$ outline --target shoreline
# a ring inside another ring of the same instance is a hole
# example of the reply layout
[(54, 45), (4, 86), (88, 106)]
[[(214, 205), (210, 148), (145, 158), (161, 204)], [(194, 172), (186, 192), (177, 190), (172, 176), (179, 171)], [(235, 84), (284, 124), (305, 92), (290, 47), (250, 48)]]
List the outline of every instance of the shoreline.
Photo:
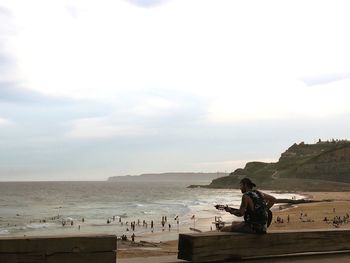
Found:
[[(298, 195), (305, 196), (305, 199), (321, 201), (319, 202), (292, 204), (285, 204), (275, 205), (273, 211), (273, 219), (269, 231), (280, 230), (301, 230), (324, 229), (350, 229), (349, 218), (347, 222), (334, 224), (332, 219), (339, 218), (342, 220), (350, 213), (350, 198), (348, 198), (348, 192), (299, 192)], [(135, 258), (135, 262), (138, 262), (136, 258), (145, 257), (177, 256), (177, 239), (156, 242), (143, 240), (144, 236), (139, 236), (134, 244), (130, 241), (122, 243), (118, 240), (118, 246), (117, 259), (130, 259)], [(202, 221), (199, 225), (208, 225), (214, 220), (209, 218)], [(233, 221), (229, 216), (225, 216), (223, 221)], [(188, 229), (188, 231), (180, 229), (179, 233), (192, 232)], [(326, 217), (328, 221), (323, 221)]]

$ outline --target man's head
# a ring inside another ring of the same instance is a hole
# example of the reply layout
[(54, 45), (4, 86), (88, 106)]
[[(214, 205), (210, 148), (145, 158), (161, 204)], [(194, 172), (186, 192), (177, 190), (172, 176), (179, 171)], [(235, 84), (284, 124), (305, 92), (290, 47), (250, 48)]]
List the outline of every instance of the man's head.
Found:
[(253, 187), (257, 187), (256, 186), (249, 178), (243, 178), (240, 182), (240, 189), (242, 193), (244, 193), (250, 190), (252, 190)]

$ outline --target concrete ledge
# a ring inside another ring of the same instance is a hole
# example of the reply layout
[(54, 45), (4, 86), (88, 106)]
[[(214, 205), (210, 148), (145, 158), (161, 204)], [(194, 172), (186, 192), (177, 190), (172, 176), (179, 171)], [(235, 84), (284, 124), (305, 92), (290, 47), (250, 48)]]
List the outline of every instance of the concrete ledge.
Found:
[(281, 255), (291, 255), (299, 253), (342, 251), (350, 250), (350, 230), (318, 230), (314, 231), (276, 231), (263, 235), (235, 233), (231, 233), (209, 232), (205, 233), (179, 234), (178, 258), (194, 262), (201, 262), (218, 261), (238, 259), (249, 258), (265, 257)]
[(60, 262), (65, 263), (91, 263), (95, 262), (112, 263), (116, 262), (117, 239), (115, 235), (84, 235), (79, 236), (54, 236), (32, 237), (20, 237), (0, 238), (0, 263), (22, 263), (26, 262), (35, 263), (56, 263)]

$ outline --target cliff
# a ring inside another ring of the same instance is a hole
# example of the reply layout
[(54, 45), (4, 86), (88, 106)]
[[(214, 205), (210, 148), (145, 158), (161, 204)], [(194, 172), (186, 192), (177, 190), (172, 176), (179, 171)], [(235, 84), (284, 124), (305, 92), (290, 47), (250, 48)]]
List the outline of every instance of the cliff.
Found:
[(245, 167), (237, 169), (228, 176), (214, 179), (208, 187), (213, 188), (237, 188), (241, 178), (246, 177), (250, 178), (261, 188), (276, 190), (294, 190), (317, 191), (339, 191), (350, 190), (350, 141), (339, 141), (333, 140), (324, 142), (320, 141), (315, 144), (308, 144), (302, 143), (298, 144), (294, 144), (284, 152), (276, 163), (251, 162), (247, 163)]

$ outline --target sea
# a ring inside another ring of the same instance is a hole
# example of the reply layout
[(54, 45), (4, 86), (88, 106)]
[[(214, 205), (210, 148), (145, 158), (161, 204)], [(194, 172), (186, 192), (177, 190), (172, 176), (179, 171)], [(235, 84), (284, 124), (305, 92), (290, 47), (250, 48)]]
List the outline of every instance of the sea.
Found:
[[(165, 231), (174, 233), (188, 229), (198, 221), (205, 220), (213, 221), (216, 216), (228, 216), (226, 212), (215, 210), (214, 204), (225, 204), (236, 207), (240, 204), (242, 194), (239, 189), (223, 189), (187, 188), (189, 182), (150, 182), (144, 181), (130, 182), (92, 181), (86, 182), (81, 181), (77, 182), (0, 182), (0, 236), (31, 236), (54, 235), (87, 234), (115, 234), (119, 236), (132, 233), (131, 222), (136, 222), (135, 232), (137, 236), (149, 236), (157, 232), (161, 233)], [(267, 191), (278, 198), (302, 198), (302, 196), (292, 193), (274, 193)], [(167, 222), (163, 227), (161, 223), (166, 218)], [(151, 230), (151, 220), (155, 227)]]

